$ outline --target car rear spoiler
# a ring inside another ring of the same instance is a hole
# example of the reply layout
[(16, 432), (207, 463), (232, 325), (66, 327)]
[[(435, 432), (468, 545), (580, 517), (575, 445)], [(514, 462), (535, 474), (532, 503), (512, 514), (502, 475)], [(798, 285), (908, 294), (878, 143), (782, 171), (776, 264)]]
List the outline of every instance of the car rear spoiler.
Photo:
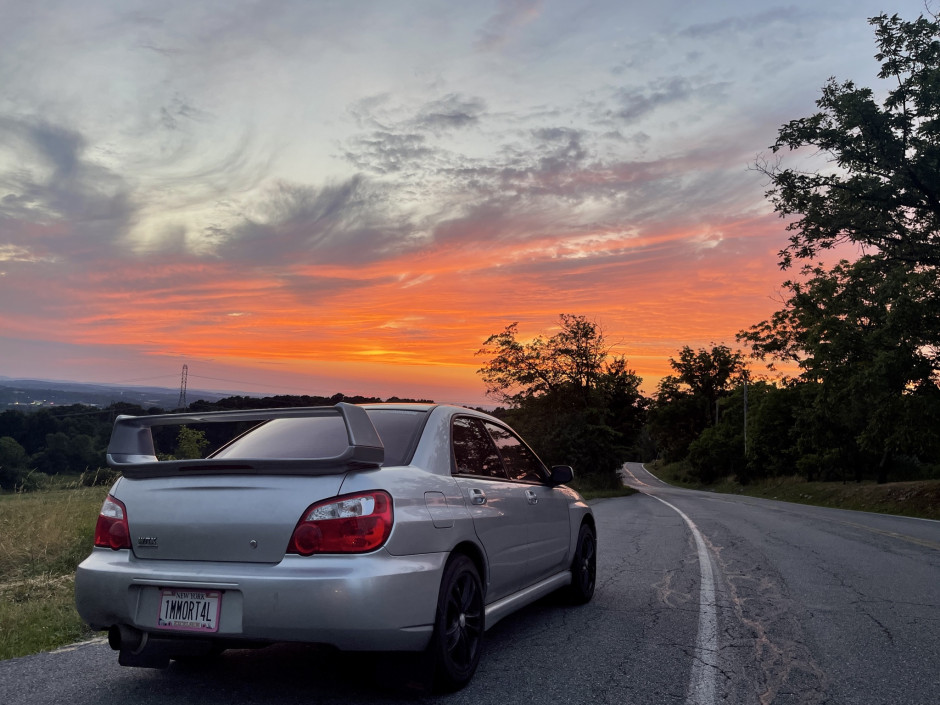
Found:
[[(378, 468), (384, 462), (384, 446), (370, 418), (363, 408), (340, 401), (335, 406), (208, 412), (179, 413), (145, 416), (120, 415), (116, 418), (107, 452), (107, 463), (127, 476), (139, 478), (183, 474), (219, 474), (242, 473), (295, 474), (301, 475), (334, 473), (352, 469)], [(262, 458), (167, 460), (157, 460), (151, 429), (156, 426), (235, 422), (258, 422), (276, 419), (331, 416), (337, 414), (342, 418), (346, 427), (348, 443), (346, 450), (336, 456), (313, 458)]]

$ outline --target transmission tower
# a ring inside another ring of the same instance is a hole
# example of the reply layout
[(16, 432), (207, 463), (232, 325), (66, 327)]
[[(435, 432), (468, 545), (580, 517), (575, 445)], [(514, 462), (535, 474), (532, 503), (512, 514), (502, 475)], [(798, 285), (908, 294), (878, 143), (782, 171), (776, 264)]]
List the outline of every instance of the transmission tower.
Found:
[(184, 364), (182, 367), (180, 393), (177, 408), (186, 408), (186, 395), (188, 372), (188, 365)]

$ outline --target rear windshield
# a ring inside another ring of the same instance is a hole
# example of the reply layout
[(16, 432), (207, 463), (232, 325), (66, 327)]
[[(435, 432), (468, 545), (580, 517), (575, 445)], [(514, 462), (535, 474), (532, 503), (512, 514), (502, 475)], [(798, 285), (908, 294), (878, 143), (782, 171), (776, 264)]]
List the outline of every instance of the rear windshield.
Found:
[[(249, 458), (327, 458), (339, 455), (346, 450), (348, 441), (344, 422), (339, 415), (319, 417), (276, 419), (266, 422), (215, 453), (212, 458), (242, 459)], [(428, 413), (422, 410), (382, 409), (368, 409), (367, 412), (385, 448), (384, 466), (403, 465), (410, 462), (417, 440)]]

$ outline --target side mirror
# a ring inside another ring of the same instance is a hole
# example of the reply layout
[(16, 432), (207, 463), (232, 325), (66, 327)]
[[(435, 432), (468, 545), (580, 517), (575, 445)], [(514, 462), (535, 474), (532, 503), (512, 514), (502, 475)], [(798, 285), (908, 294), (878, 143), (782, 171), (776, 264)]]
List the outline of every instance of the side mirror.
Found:
[(564, 465), (560, 465), (551, 467), (551, 485), (559, 485), (571, 482), (573, 478), (573, 470), (570, 466)]

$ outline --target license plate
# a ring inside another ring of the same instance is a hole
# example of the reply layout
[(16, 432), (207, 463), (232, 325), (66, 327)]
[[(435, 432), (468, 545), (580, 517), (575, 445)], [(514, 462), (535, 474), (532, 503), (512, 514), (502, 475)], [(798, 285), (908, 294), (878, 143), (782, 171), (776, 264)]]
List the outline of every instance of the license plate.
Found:
[(160, 608), (156, 623), (157, 628), (206, 632), (216, 632), (218, 628), (218, 621), (221, 605), (221, 592), (180, 589), (162, 589), (161, 594)]

